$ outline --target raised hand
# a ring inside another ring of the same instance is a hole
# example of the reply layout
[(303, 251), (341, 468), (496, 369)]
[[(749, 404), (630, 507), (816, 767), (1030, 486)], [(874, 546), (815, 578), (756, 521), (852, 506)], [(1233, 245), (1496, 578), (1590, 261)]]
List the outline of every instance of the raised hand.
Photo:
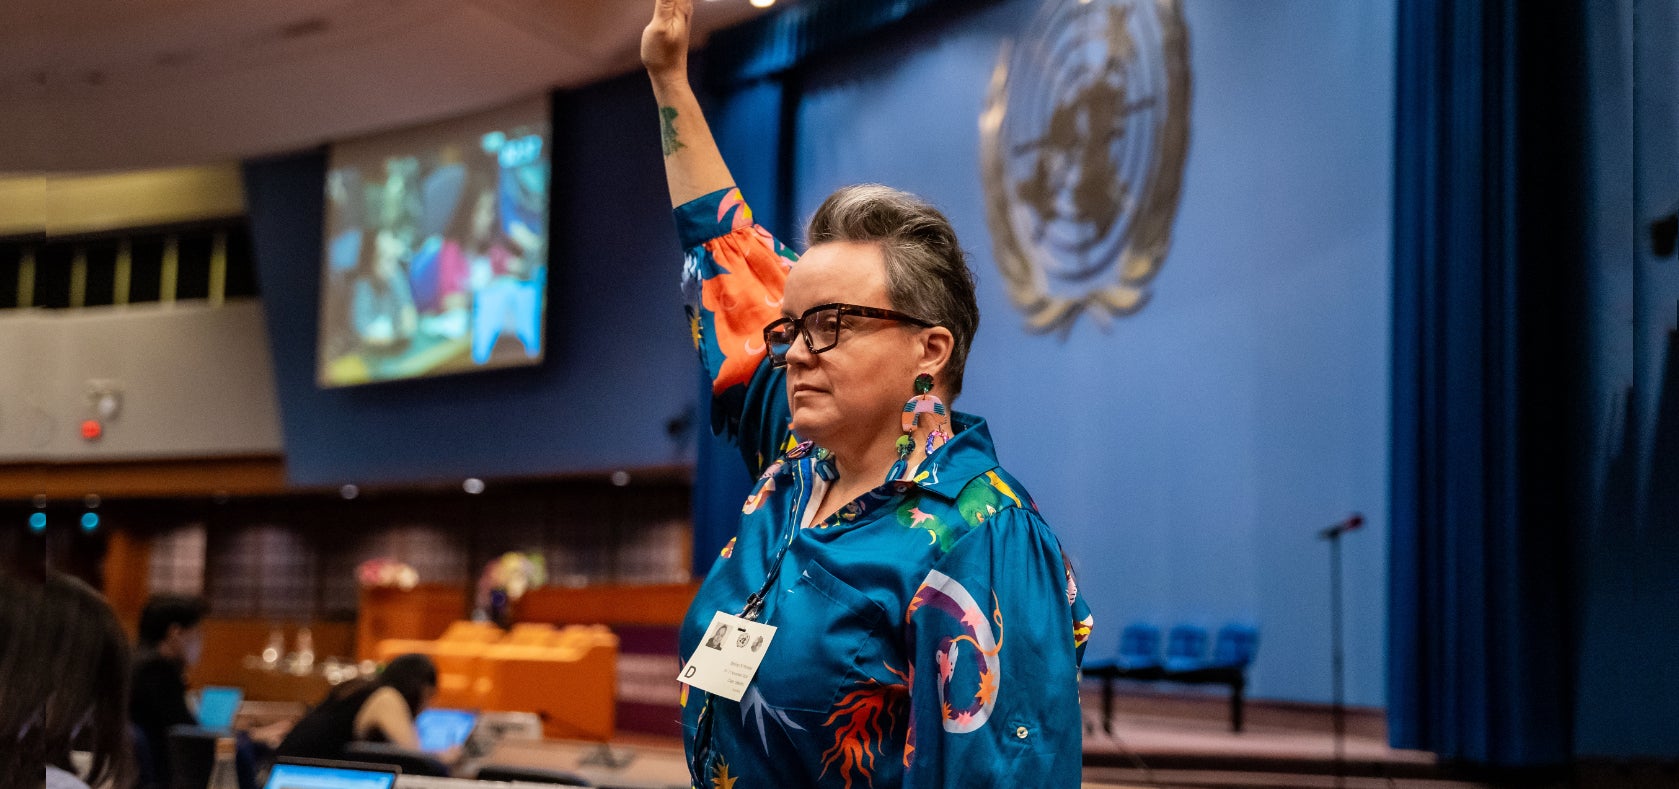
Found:
[(656, 80), (676, 76), (685, 77), (693, 11), (693, 0), (655, 0), (652, 19), (643, 31), (641, 42), (641, 58), (649, 74)]
[(732, 186), (733, 180), (709, 131), (699, 104), (688, 81), (687, 58), (690, 45), (694, 0), (655, 0), (653, 17), (642, 33), (641, 56), (650, 78), (657, 105), (660, 135), (672, 205), (677, 206), (712, 192)]

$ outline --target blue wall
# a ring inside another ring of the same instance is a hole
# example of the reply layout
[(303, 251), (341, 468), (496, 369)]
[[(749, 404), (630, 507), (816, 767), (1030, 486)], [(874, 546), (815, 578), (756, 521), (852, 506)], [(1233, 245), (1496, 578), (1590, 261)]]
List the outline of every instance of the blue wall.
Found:
[(248, 199), (280, 400), (289, 478), (293, 484), (308, 485), (544, 474), (693, 462), (692, 433), (668, 434), (666, 423), (689, 413), (695, 398), (695, 365), (677, 284), (680, 256), (666, 193), (651, 92), (643, 75), (630, 75), (555, 99), (554, 190), (546, 359), (540, 367), (332, 390), (315, 387), (315, 360), (324, 153), (313, 153), (254, 162), (246, 167)]
[(1185, 3), (1194, 85), (1189, 156), (1171, 250), (1145, 310), (1104, 330), (1086, 320), (1065, 337), (1026, 333), (992, 260), (979, 175), (977, 122), (1001, 40), (1024, 26), (1038, 2), (1009, 2), (944, 28), (896, 36), (860, 52), (826, 60), (803, 76), (794, 182), (796, 214), (805, 218), (833, 187), (877, 180), (922, 194), (949, 213), (979, 275), (982, 321), (960, 407), (989, 417), (1003, 462), (1027, 483), (1074, 558), (1099, 623), (1093, 651), (1113, 651), (1121, 624), (1136, 619), (1216, 625), (1234, 618), (1259, 622), (1263, 640), (1250, 691), (1256, 696), (1317, 702), (1330, 699), (1327, 548), (1312, 532), (1358, 509), (1370, 517), (1369, 527), (1346, 542), (1348, 699), (1355, 704), (1383, 704), (1389, 351), (1394, 7), (1392, 3), (1194, 2)]
[(1679, 51), (1672, 46), (1671, 32), (1679, 27), (1679, 5), (1648, 0), (1622, 0), (1595, 5), (1590, 20), (1592, 213), (1589, 299), (1592, 305), (1590, 424), (1592, 477), (1582, 480), (1587, 511), (1581, 514), (1581, 629), (1575, 751), (1586, 756), (1679, 758), (1679, 678), (1672, 670), (1679, 643), (1674, 610), (1679, 598), (1679, 416), (1679, 260), (1652, 254), (1647, 224), (1679, 207)]

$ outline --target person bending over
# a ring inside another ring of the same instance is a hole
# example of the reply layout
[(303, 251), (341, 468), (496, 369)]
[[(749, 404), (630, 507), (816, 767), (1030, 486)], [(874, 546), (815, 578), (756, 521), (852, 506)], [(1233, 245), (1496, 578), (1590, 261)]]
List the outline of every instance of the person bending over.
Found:
[[(353, 742), (382, 742), (417, 751), (420, 745), (414, 721), (437, 691), (437, 670), (430, 657), (419, 654), (407, 654), (395, 658), (371, 681), (340, 686), (296, 724), (277, 749), (277, 758), (345, 759), (345, 749)], [(446, 754), (443, 761), (453, 760)]]

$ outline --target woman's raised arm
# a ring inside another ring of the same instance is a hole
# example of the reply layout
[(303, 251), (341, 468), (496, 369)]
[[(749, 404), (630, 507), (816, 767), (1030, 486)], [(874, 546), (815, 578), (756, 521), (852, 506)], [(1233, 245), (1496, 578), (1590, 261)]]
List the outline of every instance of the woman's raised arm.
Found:
[(650, 77), (656, 99), (667, 180), (673, 207), (735, 184), (713, 138), (689, 83), (687, 58), (690, 42), (693, 0), (655, 0), (653, 18), (642, 33), (641, 56)]

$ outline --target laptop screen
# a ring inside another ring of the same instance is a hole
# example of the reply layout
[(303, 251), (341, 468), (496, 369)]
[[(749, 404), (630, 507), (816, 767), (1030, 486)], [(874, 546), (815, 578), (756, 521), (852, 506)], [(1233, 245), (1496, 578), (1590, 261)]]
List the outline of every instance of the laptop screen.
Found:
[(235, 715), (242, 701), (243, 692), (240, 688), (211, 686), (203, 689), (200, 695), (198, 710), (198, 720), (201, 727), (213, 730), (231, 730)]
[(370, 767), (350, 767), (298, 764), (282, 762), (273, 765), (264, 789), (393, 789), (397, 772)]
[(467, 710), (440, 708), (429, 708), (422, 711), (415, 721), (421, 749), (430, 752), (439, 752), (465, 743), (476, 724), (479, 714)]

